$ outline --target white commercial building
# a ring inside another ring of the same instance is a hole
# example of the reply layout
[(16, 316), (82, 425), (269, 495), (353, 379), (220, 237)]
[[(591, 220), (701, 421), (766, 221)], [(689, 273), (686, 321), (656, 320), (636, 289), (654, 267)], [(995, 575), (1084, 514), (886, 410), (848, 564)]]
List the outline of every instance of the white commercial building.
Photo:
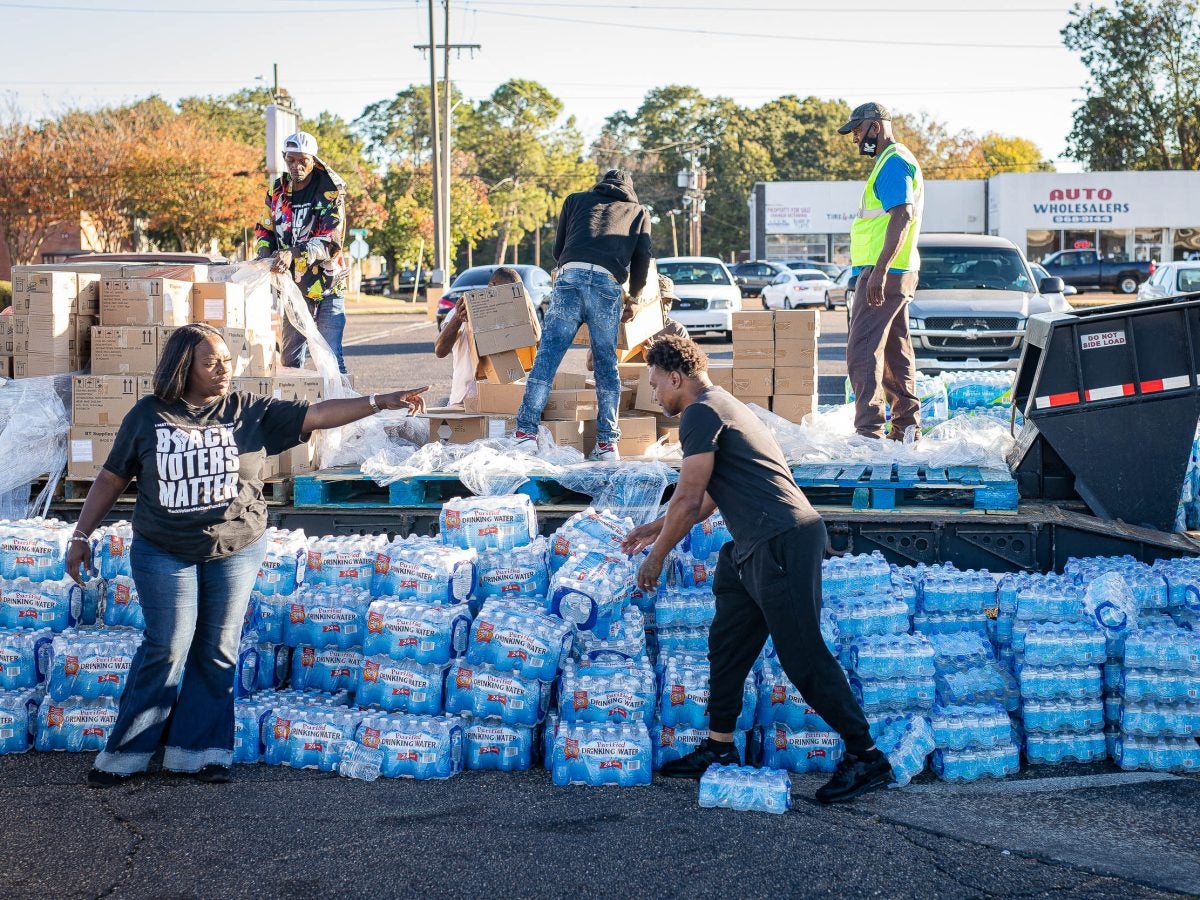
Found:
[[(1034, 261), (1060, 249), (1099, 248), (1105, 255), (1164, 261), (1200, 255), (1200, 172), (1096, 172), (1092, 173), (1006, 173), (984, 180), (926, 180), (923, 232), (958, 232), (999, 235), (1012, 241)], [(749, 199), (751, 258), (780, 260), (800, 257), (849, 264), (849, 232), (865, 182), (757, 182)]]

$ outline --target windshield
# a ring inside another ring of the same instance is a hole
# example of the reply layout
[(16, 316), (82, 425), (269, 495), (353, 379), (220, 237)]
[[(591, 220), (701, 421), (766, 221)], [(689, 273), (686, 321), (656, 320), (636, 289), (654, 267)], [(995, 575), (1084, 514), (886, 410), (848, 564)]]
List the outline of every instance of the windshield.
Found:
[(671, 278), (675, 285), (727, 285), (731, 284), (730, 280), (723, 267), (718, 263), (695, 262), (659, 262), (657, 268), (659, 274)]
[(478, 267), (467, 270), (459, 275), (452, 284), (452, 289), (459, 289), (473, 287), (486, 287), (495, 267)]
[(1181, 292), (1193, 292), (1200, 291), (1200, 269), (1194, 268), (1181, 269), (1178, 271), (1177, 282), (1178, 286), (1177, 289)]
[(1035, 288), (1019, 253), (1015, 250), (1000, 248), (986, 248), (920, 247), (920, 271), (918, 289), (929, 290), (992, 290), (1033, 292)]
[(797, 281), (818, 281), (825, 280), (825, 276), (823, 274), (811, 273), (796, 273), (794, 276)]

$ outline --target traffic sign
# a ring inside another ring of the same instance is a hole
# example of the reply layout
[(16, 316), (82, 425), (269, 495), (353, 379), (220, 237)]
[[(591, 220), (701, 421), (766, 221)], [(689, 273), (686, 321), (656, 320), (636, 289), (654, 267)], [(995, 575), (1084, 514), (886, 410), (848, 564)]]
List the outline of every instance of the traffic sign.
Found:
[(357, 260), (365, 259), (370, 253), (370, 249), (366, 242), (360, 237), (356, 237), (350, 246), (350, 252), (352, 257)]

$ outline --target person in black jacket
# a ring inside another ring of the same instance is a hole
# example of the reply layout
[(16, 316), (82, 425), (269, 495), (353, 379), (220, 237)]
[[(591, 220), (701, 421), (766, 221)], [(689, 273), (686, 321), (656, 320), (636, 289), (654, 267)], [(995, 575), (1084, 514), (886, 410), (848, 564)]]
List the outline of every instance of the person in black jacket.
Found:
[(637, 296), (645, 286), (651, 257), (649, 212), (640, 205), (629, 174), (610, 169), (592, 189), (567, 196), (560, 215), (554, 251), (558, 272), (533, 369), (529, 376), (517, 420), (517, 449), (535, 452), (539, 423), (557, 370), (581, 325), (588, 325), (597, 389), (597, 444), (589, 458), (608, 462), (618, 458), (616, 444), (620, 437), (617, 415), (621, 389), (615, 349), (623, 310), (622, 285), (628, 278), (630, 295)]

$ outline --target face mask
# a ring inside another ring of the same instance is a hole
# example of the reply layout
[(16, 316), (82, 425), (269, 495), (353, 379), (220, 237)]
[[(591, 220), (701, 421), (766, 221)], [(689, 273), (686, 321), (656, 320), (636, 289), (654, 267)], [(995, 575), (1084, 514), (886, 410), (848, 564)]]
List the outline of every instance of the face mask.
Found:
[(871, 130), (869, 127), (859, 143), (859, 148), (860, 154), (866, 156), (874, 158), (876, 156), (878, 148), (878, 138), (876, 134), (872, 134)]

